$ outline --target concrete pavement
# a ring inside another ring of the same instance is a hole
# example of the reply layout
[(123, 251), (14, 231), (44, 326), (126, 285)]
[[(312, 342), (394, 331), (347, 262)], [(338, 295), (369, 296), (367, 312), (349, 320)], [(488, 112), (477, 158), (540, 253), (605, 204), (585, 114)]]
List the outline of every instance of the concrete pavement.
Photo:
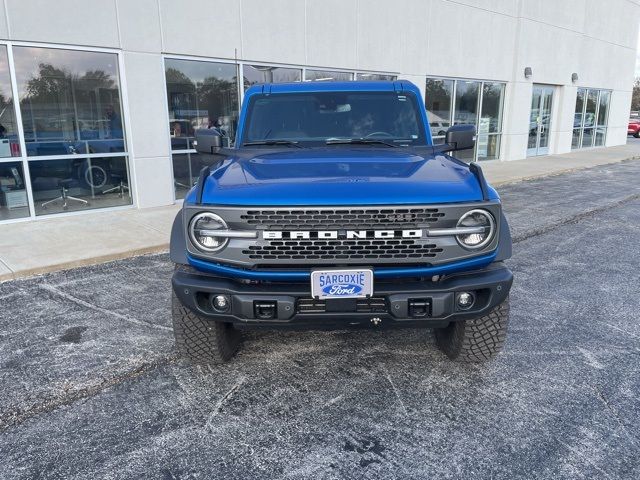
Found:
[(181, 205), (145, 209), (133, 209), (105, 212), (96, 211), (86, 214), (40, 219), (36, 221), (15, 223), (0, 226), (0, 282), (16, 278), (119, 259), (136, 255), (167, 251), (172, 222)]
[(604, 479), (637, 480), (640, 476), (640, 302), (635, 281), (640, 264), (635, 239), (640, 221), (639, 162), (627, 162), (503, 186), (500, 191), (515, 240), (512, 259), (507, 262), (516, 277), (511, 292), (511, 319), (504, 353), (482, 366), (451, 362), (435, 347), (432, 332), (423, 329), (310, 331), (246, 331), (241, 352), (227, 365), (194, 368), (175, 356), (171, 331), (171, 263), (166, 254), (148, 255), (0, 284), (0, 476), (1, 480), (46, 479), (276, 479), (286, 480), (397, 479), (528, 479), (545, 480)]
[[(171, 225), (180, 205), (147, 209), (134, 209), (106, 212), (95, 211), (85, 214), (40, 219), (34, 221), (0, 225), (0, 282), (48, 272), (109, 261), (147, 253), (167, 251)], [(482, 163), (483, 170), (490, 183), (498, 185), (563, 173), (569, 171), (640, 158), (640, 143), (632, 140), (627, 145), (573, 152), (559, 155), (534, 157), (522, 160), (508, 162), (492, 161)]]

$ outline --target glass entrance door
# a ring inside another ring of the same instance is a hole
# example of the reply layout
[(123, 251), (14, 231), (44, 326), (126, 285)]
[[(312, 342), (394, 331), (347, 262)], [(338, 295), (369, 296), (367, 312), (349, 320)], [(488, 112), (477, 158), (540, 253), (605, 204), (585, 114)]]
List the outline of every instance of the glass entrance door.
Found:
[(548, 154), (549, 148), (549, 141), (553, 94), (553, 87), (540, 85), (533, 85), (529, 127), (527, 155), (531, 156)]

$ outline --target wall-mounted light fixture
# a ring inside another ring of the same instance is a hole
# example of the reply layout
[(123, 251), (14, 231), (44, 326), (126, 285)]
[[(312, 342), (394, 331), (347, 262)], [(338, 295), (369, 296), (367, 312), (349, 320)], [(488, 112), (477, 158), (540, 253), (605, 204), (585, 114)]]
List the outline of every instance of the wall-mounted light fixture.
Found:
[(577, 73), (573, 72), (575, 73), (572, 73), (571, 77), (572, 83), (576, 83), (577, 82), (579, 78)]
[(532, 77), (532, 68), (530, 67), (525, 67), (524, 71), (524, 75), (526, 79), (528, 79)]

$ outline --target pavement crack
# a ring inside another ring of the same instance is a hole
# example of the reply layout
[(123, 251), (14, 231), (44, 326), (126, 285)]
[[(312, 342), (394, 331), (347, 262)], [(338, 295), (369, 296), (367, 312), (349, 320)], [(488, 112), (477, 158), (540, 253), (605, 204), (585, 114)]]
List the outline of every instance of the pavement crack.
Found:
[(393, 381), (392, 380), (388, 371), (384, 365), (382, 365), (382, 368), (385, 374), (386, 379), (390, 385), (403, 411), (405, 416), (407, 416), (408, 412), (400, 394)]
[(207, 422), (206, 427), (209, 428), (214, 417), (223, 411), (224, 404), (233, 396), (244, 383), (246, 381), (246, 377), (242, 376), (220, 399), (217, 403), (212, 413)]
[(606, 397), (602, 391), (595, 386), (591, 386), (596, 396), (605, 407), (611, 414), (615, 418), (616, 422), (625, 433), (630, 441), (638, 447), (637, 438), (632, 435), (627, 428), (623, 422), (617, 410), (611, 405)]
[(44, 283), (39, 285), (39, 288), (70, 301), (78, 305), (116, 318), (140, 326), (149, 327), (165, 331), (171, 331), (172, 329), (166, 326), (140, 320), (130, 316), (121, 314), (104, 308), (88, 302), (65, 292), (49, 284)]
[(618, 201), (597, 207), (562, 219), (556, 222), (526, 231), (518, 235), (513, 236), (512, 241), (514, 243), (518, 243), (531, 238), (542, 235), (565, 225), (577, 223), (585, 219), (635, 200), (640, 199), (640, 194), (632, 194)]
[(24, 408), (17, 407), (13, 408), (10, 407), (0, 413), (0, 432), (21, 424), (28, 420), (41, 414), (49, 413), (61, 407), (70, 405), (80, 400), (91, 398), (97, 395), (106, 389), (139, 377), (162, 366), (175, 362), (178, 358), (177, 354), (162, 357), (150, 362), (145, 362), (139, 365), (135, 368), (124, 373), (100, 380), (98, 383), (75, 390), (70, 390), (66, 391), (60, 396), (50, 396), (37, 403)]

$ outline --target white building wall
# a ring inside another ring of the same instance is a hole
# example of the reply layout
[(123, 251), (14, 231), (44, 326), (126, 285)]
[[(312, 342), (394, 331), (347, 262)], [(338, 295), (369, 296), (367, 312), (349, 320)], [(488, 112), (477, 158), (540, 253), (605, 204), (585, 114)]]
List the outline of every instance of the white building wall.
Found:
[[(532, 83), (555, 84), (550, 154), (570, 151), (576, 91), (580, 87), (612, 89), (607, 146), (624, 143), (634, 72), (640, 2), (628, 0), (398, 0), (391, 4), (386, 0), (273, 0), (267, 4), (259, 0), (0, 0), (0, 38), (7, 40), (118, 49), (122, 51), (125, 107), (131, 164), (135, 180), (136, 204), (141, 207), (168, 204), (174, 200), (163, 66), (163, 54), (222, 59), (387, 72), (412, 81), (424, 91), (425, 77), (434, 76), (507, 81), (501, 157), (507, 161), (526, 157)], [(524, 79), (524, 67), (532, 67), (533, 78)], [(574, 85), (570, 78), (574, 71), (580, 78)]]

